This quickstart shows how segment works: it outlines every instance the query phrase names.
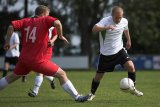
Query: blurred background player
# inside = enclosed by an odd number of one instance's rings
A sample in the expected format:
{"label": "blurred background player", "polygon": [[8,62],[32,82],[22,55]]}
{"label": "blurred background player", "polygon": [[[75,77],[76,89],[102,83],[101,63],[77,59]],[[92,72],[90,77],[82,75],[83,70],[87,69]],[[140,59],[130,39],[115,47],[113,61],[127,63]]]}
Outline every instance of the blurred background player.
{"label": "blurred background player", "polygon": [[[46,58],[50,60],[51,60],[52,56],[52,51],[54,44],[55,40],[56,42],[57,37],[58,37],[56,28],[55,27],[51,27],[49,30],[49,38],[47,51],[45,52],[47,52],[46,56],[47,54]],[[30,97],[36,97],[38,95],[39,89],[43,81],[43,74],[39,73],[38,72],[36,78],[35,76],[34,87],[28,94]],[[45,78],[47,78],[50,82],[51,88],[54,89],[55,89],[55,81],[53,76],[45,76]]]}
{"label": "blurred background player", "polygon": [[[19,47],[20,42],[19,37],[17,32],[13,32],[11,36],[10,43],[9,41],[10,45],[10,48],[6,51],[5,55],[4,66],[2,77],[5,77],[6,76],[9,69],[10,65],[14,65],[15,66],[17,64],[18,60],[20,54]],[[24,82],[26,81],[26,77],[24,75],[22,78],[23,83]]]}
{"label": "blurred background player", "polygon": [[48,7],[41,5],[36,8],[35,13],[35,17],[30,18],[26,18],[19,20],[12,21],[12,25],[9,26],[7,32],[7,38],[4,47],[5,50],[8,50],[10,46],[9,42],[11,35],[14,30],[18,30],[21,31],[22,39],[22,48],[20,56],[13,73],[4,77],[0,80],[0,90],[4,89],[7,86],[18,79],[23,75],[27,75],[30,71],[41,73],[48,76],[54,76],[58,78],[61,86],[67,93],[75,99],[75,101],[82,102],[87,101],[88,97],[88,95],[84,96],[79,94],[75,88],[72,83],[68,78],[64,70],[62,70],[59,66],[47,59],[46,58],[46,53],[48,45],[48,29],[54,26],[57,30],[59,39],[63,40],[64,42],[68,44],[69,43],[67,39],[63,36],[63,31],[61,22],[57,19],[49,16],[49,11]]}
{"label": "blurred background player", "polygon": [[[87,100],[91,100],[95,97],[95,93],[105,72],[112,72],[117,64],[121,64],[128,72],[128,77],[133,80],[134,84],[136,81],[136,77],[134,65],[126,51],[125,48],[128,50],[131,46],[131,41],[128,26],[128,22],[126,18],[123,18],[123,10],[121,7],[117,6],[114,6],[112,10],[112,16],[110,16],[106,17],[101,20],[95,25],[94,26],[92,30],[94,32],[99,32],[100,36],[100,52],[99,61],[96,74],[92,81],[91,88],[90,98]],[[143,93],[134,88],[135,89],[131,91],[131,93],[137,96],[143,96]],[[122,37],[123,31],[127,40],[126,45],[126,46],[127,47],[123,48],[123,42]]]}

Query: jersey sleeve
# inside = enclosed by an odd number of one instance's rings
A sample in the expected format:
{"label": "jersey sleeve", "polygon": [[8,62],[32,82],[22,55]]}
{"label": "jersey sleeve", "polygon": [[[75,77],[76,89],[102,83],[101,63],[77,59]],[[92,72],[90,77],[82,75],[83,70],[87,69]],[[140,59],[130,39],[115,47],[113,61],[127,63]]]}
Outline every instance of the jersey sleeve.
{"label": "jersey sleeve", "polygon": [[20,43],[18,34],[16,33],[14,33],[14,42],[18,44]]}
{"label": "jersey sleeve", "polygon": [[128,26],[128,21],[126,19],[126,24],[124,28],[124,30],[128,30],[129,29]]}
{"label": "jersey sleeve", "polygon": [[45,17],[45,21],[48,29],[52,27],[53,27],[55,19],[56,21],[57,19],[50,16],[46,16],[48,17]]}
{"label": "jersey sleeve", "polygon": [[108,19],[104,18],[100,20],[96,25],[101,27],[105,27],[107,24],[107,20]]}
{"label": "jersey sleeve", "polygon": [[23,26],[23,20],[14,20],[16,21],[12,21],[11,23],[15,31],[16,30],[21,30]]}

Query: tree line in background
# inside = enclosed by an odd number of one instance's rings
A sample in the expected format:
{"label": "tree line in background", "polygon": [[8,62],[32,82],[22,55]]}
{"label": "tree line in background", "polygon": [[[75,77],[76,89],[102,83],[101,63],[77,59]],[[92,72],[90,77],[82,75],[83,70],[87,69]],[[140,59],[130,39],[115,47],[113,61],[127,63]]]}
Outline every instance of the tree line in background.
{"label": "tree line in background", "polygon": [[[33,0],[35,1],[39,4],[44,4],[49,6],[51,10],[51,16],[53,16],[58,17],[61,21],[63,25],[64,30],[64,34],[68,34],[67,38],[70,38],[69,34],[74,34],[72,33],[79,35],[81,38],[81,55],[90,55],[90,59],[93,54],[98,54],[99,48],[98,34],[92,34],[91,30],[94,24],[98,22],[103,16],[107,16],[107,15],[110,11],[111,7],[115,5],[119,5],[123,7],[125,12],[125,16],[129,21],[129,28],[132,40],[132,48],[129,50],[130,54],[160,54],[160,43],[159,45],[160,37],[160,31],[159,33],[160,23],[159,21],[160,17],[160,1],[158,0],[113,0],[111,4],[109,0]],[[7,26],[9,25],[9,21],[20,18],[18,14],[19,11],[14,11],[16,12],[8,13],[7,11],[4,11],[0,12],[0,36],[0,53],[4,52],[2,48],[2,47],[4,43],[4,36],[6,32]],[[63,43],[57,43],[57,47],[61,47]],[[18,0],[14,0],[14,2],[9,5],[14,5],[14,3],[18,2]],[[67,48],[63,51],[67,53],[68,49],[69,48]],[[32,16],[29,12],[27,16]],[[30,2],[25,2],[28,3]]]}

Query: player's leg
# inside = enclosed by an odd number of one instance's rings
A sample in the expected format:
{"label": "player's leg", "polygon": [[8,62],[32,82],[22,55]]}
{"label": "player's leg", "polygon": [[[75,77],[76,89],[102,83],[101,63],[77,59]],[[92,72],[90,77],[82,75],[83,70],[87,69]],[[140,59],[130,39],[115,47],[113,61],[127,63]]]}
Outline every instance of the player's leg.
{"label": "player's leg", "polygon": [[104,72],[102,73],[98,73],[98,70],[95,76],[92,81],[91,88],[88,100],[89,101],[93,100],[94,96],[95,98],[95,93],[97,90],[99,86],[101,79],[103,78]]}
{"label": "player's leg", "polygon": [[[122,49],[118,54],[118,59],[120,63],[128,72],[128,78],[130,78],[135,84],[136,80],[136,75],[135,68],[133,63],[129,57],[129,55],[128,55],[126,50],[124,49]],[[143,93],[139,91],[134,87],[134,90],[131,91],[131,93],[137,96],[143,96]]]}
{"label": "player's leg", "polygon": [[59,80],[62,87],[65,91],[75,99],[75,101],[82,102],[87,101],[88,98],[88,94],[87,96],[83,96],[79,94],[72,83],[68,78],[65,72],[59,67],[57,73],[55,75]]}
{"label": "player's leg", "polygon": [[34,85],[33,89],[27,94],[31,97],[36,97],[37,96],[41,85],[43,81],[43,74],[39,73],[38,72],[35,78]]}
{"label": "player's leg", "polygon": [[9,69],[10,62],[9,64],[10,60],[8,57],[5,57],[4,64],[3,72],[2,77],[5,77],[6,76]]}
{"label": "player's leg", "polygon": [[55,89],[55,78],[52,76],[45,76],[45,78],[49,80],[50,84],[52,89]]}
{"label": "player's leg", "polygon": [[[37,73],[37,76],[35,78],[33,90],[32,88],[28,94],[30,97],[36,97],[37,96],[41,85],[42,85],[43,79],[43,74],[39,73]],[[54,77],[50,76],[45,76],[50,82],[52,90],[53,89],[55,88],[54,80]]]}
{"label": "player's leg", "polygon": [[119,64],[123,65],[121,66],[124,67],[128,72],[128,78],[130,78],[134,83],[135,85],[136,79],[136,75],[134,65],[129,56],[126,50],[124,49],[126,48],[124,48],[120,50],[117,55],[117,58],[119,61],[118,60]]}
{"label": "player's leg", "polygon": [[1,90],[7,86],[9,84],[15,81],[21,77],[23,75],[27,75],[29,72],[30,71],[29,68],[27,68],[23,62],[24,61],[19,61],[16,66],[13,72],[14,73],[10,73],[12,74],[5,76],[7,77],[2,77],[4,78],[0,79],[0,90]]}
{"label": "player's leg", "polygon": [[99,86],[101,80],[104,74],[105,73],[98,73],[98,71],[92,81],[91,89],[91,93],[94,94],[95,94],[96,91]]}
{"label": "player's leg", "polygon": [[67,77],[66,73],[59,67],[55,75],[55,78],[56,76],[59,80],[60,84],[65,91],[69,94],[75,99],[79,96],[78,92],[77,91],[71,82]]}
{"label": "player's leg", "polygon": [[9,64],[10,63],[6,62],[5,61],[4,66],[2,77],[5,77],[7,74],[9,68]]}
{"label": "player's leg", "polygon": [[21,77],[22,76],[19,76],[13,73],[12,73],[8,75],[7,76],[2,78],[1,80],[0,78],[0,90],[4,89],[7,85],[15,81]]}
{"label": "player's leg", "polygon": [[99,86],[101,79],[102,79],[105,72],[112,72],[114,69],[115,64],[113,63],[115,63],[113,59],[116,59],[114,57],[116,56],[107,56],[100,54],[98,63],[97,72],[95,76],[92,81],[91,88],[91,93],[89,94],[90,96],[91,97],[87,100],[90,101],[95,97],[95,93],[97,90]]}
{"label": "player's leg", "polygon": [[[15,66],[16,66],[17,62],[18,64],[18,58],[20,57],[14,56],[16,57],[11,57],[11,61],[10,64],[11,64]],[[27,80],[26,81],[26,76],[22,76],[22,82],[26,82]]]}
{"label": "player's leg", "polygon": [[136,74],[133,62],[130,60],[126,62],[125,62],[124,66],[123,64],[124,68],[128,71],[128,78],[130,78],[134,83],[135,85],[136,81]]}
{"label": "player's leg", "polygon": [[65,72],[58,66],[57,65],[50,61],[46,61],[33,67],[34,72],[35,71],[39,71],[37,72],[42,73],[45,75],[50,76],[54,76],[58,78],[60,83],[60,84],[65,91],[70,95],[77,101],[82,102],[87,100],[87,96],[83,96],[79,95],[79,94],[75,88],[72,83],[68,78]]}
{"label": "player's leg", "polygon": [[[128,72],[128,78],[132,79],[134,83],[135,81],[136,83],[136,75],[134,65],[132,61],[130,61],[132,60],[128,61],[123,65]],[[134,86],[134,90],[131,90],[131,94],[133,94],[137,96],[143,96],[143,94],[140,90],[139,92]]]}

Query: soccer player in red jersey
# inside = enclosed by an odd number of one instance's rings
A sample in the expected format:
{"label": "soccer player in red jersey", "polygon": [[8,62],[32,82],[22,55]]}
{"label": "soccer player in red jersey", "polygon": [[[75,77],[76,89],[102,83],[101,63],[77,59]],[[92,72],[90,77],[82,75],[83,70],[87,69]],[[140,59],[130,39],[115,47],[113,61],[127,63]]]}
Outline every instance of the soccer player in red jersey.
{"label": "soccer player in red jersey", "polygon": [[21,32],[22,38],[22,48],[18,62],[14,70],[14,72],[7,76],[1,79],[0,80],[0,91],[4,88],[9,84],[20,78],[23,75],[27,75],[30,71],[34,71],[49,76],[54,76],[58,78],[63,89],[75,99],[75,101],[82,102],[87,101],[88,97],[89,96],[83,96],[79,94],[71,82],[68,78],[66,74],[59,66],[47,59],[45,57],[48,45],[48,29],[54,26],[57,30],[59,38],[65,42],[68,43],[67,39],[63,36],[62,27],[61,23],[58,19],[48,16],[49,15],[49,11],[48,7],[41,5],[36,8],[35,13],[35,17],[30,18],[26,18],[19,20],[11,21],[12,25],[10,25],[7,31],[7,38],[4,47],[5,50],[9,49],[9,43],[10,37],[12,33],[14,30],[18,30]]}

